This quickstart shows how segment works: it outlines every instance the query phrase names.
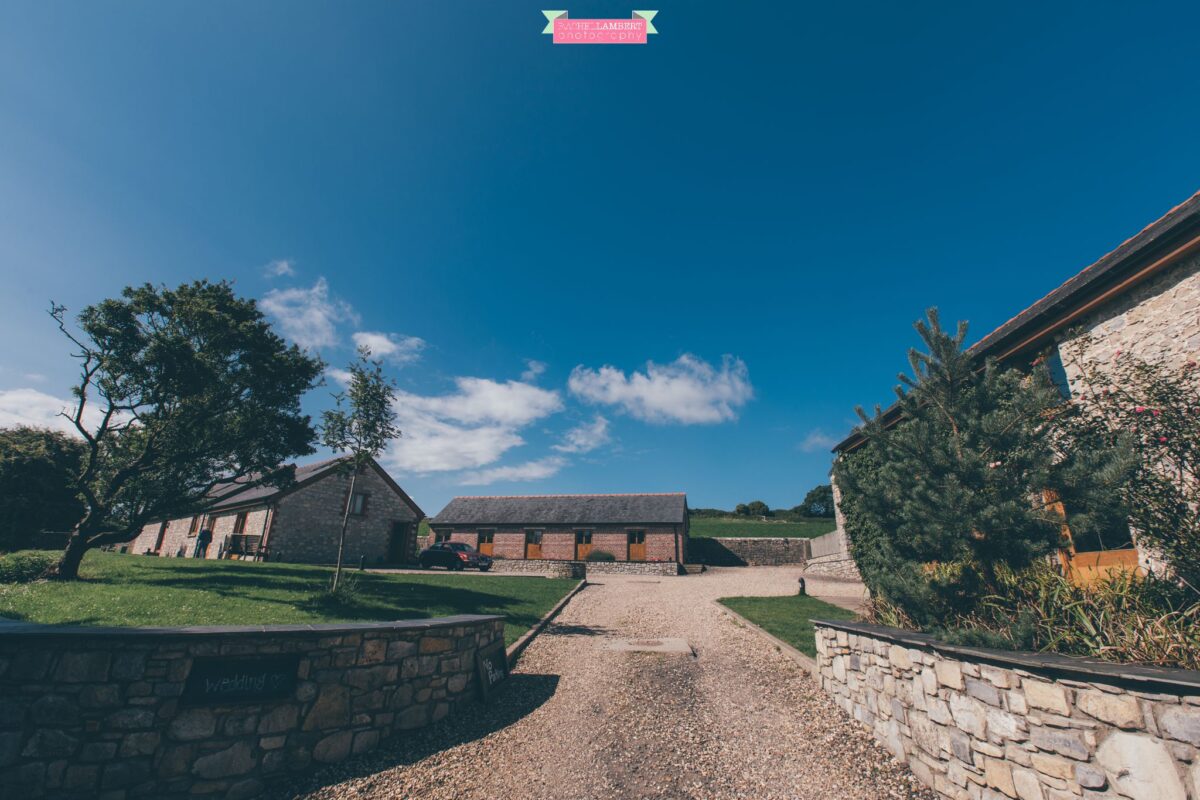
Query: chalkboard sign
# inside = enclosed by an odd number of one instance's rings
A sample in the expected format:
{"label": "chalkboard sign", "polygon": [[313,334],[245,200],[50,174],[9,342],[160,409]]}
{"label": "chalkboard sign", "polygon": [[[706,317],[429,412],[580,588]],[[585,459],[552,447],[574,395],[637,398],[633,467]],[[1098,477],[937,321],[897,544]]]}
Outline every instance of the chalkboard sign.
{"label": "chalkboard sign", "polygon": [[508,677],[507,658],[503,641],[498,641],[476,652],[476,667],[482,696],[486,699],[491,692]]}
{"label": "chalkboard sign", "polygon": [[300,655],[273,655],[249,658],[198,657],[194,659],[180,702],[189,705],[212,705],[228,703],[253,702],[283,698],[291,695],[295,691]]}

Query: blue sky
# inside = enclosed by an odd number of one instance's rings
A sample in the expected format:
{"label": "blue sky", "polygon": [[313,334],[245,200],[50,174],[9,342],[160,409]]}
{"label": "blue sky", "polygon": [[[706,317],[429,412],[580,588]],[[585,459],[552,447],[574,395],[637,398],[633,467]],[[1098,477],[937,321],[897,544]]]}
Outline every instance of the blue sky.
{"label": "blue sky", "polygon": [[[743,14],[734,3],[661,2],[649,44],[635,47],[552,46],[538,6],[511,2],[3,3],[0,18],[0,424],[50,419],[76,372],[44,311],[51,298],[76,310],[134,283],[226,278],[268,308],[284,332],[340,368],[351,358],[356,335],[385,355],[400,388],[403,440],[385,463],[430,514],[455,494],[687,490],[692,506],[727,506],[754,499],[789,508],[829,471],[828,445],[851,429],[855,404],[886,403],[923,308],[935,304],[979,337],[1200,188],[1197,7],[1093,3],[780,5]],[[611,2],[567,3],[572,17],[627,17],[632,7]],[[313,413],[328,404],[328,387],[306,400]]]}

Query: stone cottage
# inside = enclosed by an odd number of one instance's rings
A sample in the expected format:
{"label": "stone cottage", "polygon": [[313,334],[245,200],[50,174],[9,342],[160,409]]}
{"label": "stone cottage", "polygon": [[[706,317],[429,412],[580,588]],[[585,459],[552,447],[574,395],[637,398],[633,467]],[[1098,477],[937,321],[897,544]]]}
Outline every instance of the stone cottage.
{"label": "stone cottage", "polygon": [[[1058,373],[1062,390],[1069,394],[1076,371],[1067,352],[1080,340],[1088,342],[1082,359],[1102,366],[1120,352],[1148,361],[1179,367],[1200,356],[1200,192],[1187,200],[984,337],[970,349],[980,359],[991,357],[1012,365],[1027,364],[1040,356],[1048,359],[1053,374]],[[815,568],[832,572],[853,572],[843,518],[839,510],[836,531],[813,542]],[[835,455],[851,451],[865,441],[856,430],[834,448]],[[885,412],[885,422],[899,421],[899,410],[894,406]],[[1148,554],[1141,553],[1142,566],[1151,566]]]}
{"label": "stone cottage", "polygon": [[623,494],[455,497],[430,523],[435,540],[463,542],[497,559],[530,560],[581,561],[596,551],[607,552],[620,562],[684,562],[689,529],[686,495],[682,493],[665,494]]}
{"label": "stone cottage", "polygon": [[[338,539],[351,477],[337,468],[343,459],[336,458],[296,467],[294,484],[284,488],[225,484],[213,490],[213,501],[201,514],[148,524],[127,548],[130,553],[176,557],[229,558],[330,564],[336,560]],[[347,533],[345,557],[350,564],[362,560],[369,564],[410,562],[415,555],[418,524],[426,515],[377,462],[371,460],[357,478]],[[201,532],[211,531],[211,541],[205,546]]]}

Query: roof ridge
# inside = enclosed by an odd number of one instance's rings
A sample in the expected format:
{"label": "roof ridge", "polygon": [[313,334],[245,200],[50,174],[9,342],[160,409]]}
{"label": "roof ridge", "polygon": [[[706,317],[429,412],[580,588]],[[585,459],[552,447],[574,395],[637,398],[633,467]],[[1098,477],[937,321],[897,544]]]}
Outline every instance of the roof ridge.
{"label": "roof ridge", "polygon": [[518,495],[468,495],[456,496],[452,499],[531,499],[554,498],[603,497],[653,497],[686,496],[686,492],[661,492],[659,493],[598,493],[564,494]]}

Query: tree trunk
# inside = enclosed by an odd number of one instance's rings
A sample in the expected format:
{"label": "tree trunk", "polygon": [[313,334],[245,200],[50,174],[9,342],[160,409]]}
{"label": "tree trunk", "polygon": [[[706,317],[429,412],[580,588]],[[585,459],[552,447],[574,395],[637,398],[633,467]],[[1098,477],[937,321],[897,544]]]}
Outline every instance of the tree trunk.
{"label": "tree trunk", "polygon": [[359,466],[355,465],[345,506],[339,539],[335,571],[331,587],[331,591],[337,590],[343,565],[344,548],[349,517],[353,501],[358,471]]}
{"label": "tree trunk", "polygon": [[78,580],[78,571],[81,563],[86,553],[90,548],[87,535],[81,531],[76,531],[70,537],[66,548],[57,565],[48,573],[48,577],[60,580]]}

